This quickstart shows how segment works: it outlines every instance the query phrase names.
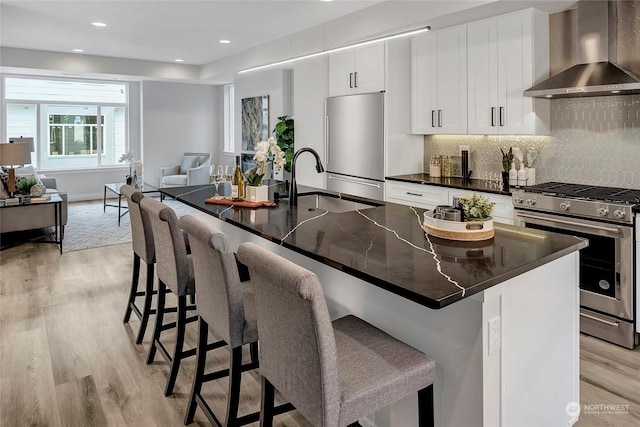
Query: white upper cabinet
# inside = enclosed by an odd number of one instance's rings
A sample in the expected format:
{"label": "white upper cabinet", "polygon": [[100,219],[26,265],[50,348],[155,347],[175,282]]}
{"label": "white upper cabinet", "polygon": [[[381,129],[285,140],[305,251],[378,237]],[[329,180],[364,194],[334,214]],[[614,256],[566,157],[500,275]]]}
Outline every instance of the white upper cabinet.
{"label": "white upper cabinet", "polygon": [[359,47],[335,53],[329,54],[329,96],[336,96],[363,93],[379,92],[385,90],[385,46],[383,42],[375,44]]}
{"label": "white upper cabinet", "polygon": [[462,25],[439,31],[426,33],[411,39],[411,132],[418,134],[467,134],[467,47],[466,26]]}
{"label": "white upper cabinet", "polygon": [[529,9],[468,24],[468,134],[516,134],[531,135],[548,133],[549,115],[549,101],[526,97],[521,93],[549,75],[548,46],[548,18],[546,14],[533,9]]}

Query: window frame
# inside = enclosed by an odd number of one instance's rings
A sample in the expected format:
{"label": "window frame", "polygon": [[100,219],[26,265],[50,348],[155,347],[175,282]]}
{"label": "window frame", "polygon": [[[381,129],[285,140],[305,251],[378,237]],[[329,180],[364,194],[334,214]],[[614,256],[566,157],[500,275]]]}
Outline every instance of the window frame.
{"label": "window frame", "polygon": [[[75,107],[79,106],[94,107],[96,111],[95,117],[104,117],[103,108],[124,108],[124,141],[125,153],[131,150],[130,135],[130,86],[128,81],[116,81],[87,79],[63,78],[51,76],[3,74],[2,79],[1,127],[3,133],[0,137],[8,140],[7,109],[7,104],[31,104],[36,106],[36,133],[35,137],[36,151],[36,160],[39,170],[61,171],[103,169],[112,168],[123,168],[121,164],[112,164],[102,165],[103,148],[99,142],[103,139],[104,123],[97,125],[97,152],[93,154],[80,155],[84,157],[96,156],[96,164],[89,166],[73,166],[57,168],[46,167],[42,168],[43,162],[42,145],[49,142],[49,133],[48,113],[44,119],[42,113],[42,106],[52,105],[61,106],[67,105]],[[99,102],[57,101],[30,99],[14,99],[6,97],[6,81],[11,78],[81,83],[114,85],[115,84],[123,85],[125,89],[125,103]],[[47,158],[74,157],[75,156],[58,155],[52,156],[47,149]],[[43,136],[44,126],[47,131],[45,142]]]}

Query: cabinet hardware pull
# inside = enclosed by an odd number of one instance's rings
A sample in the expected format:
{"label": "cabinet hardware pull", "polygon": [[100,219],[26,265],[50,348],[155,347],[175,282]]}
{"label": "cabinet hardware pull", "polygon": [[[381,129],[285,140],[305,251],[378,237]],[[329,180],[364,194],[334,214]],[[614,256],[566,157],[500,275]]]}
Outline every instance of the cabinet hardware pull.
{"label": "cabinet hardware pull", "polygon": [[355,72],[354,75],[354,87],[357,88],[358,86],[357,78],[358,74],[358,72]]}
{"label": "cabinet hardware pull", "polygon": [[499,117],[500,115],[499,121],[500,119],[500,126],[504,126],[504,107],[500,107],[499,112],[500,110]]}
{"label": "cabinet hardware pull", "polygon": [[436,120],[435,118],[436,110],[432,110],[432,127],[436,127]]}
{"label": "cabinet hardware pull", "polygon": [[495,107],[491,107],[491,125],[492,127],[496,125],[496,109]]}
{"label": "cabinet hardware pull", "polygon": [[442,127],[442,110],[438,110],[438,127]]}
{"label": "cabinet hardware pull", "polygon": [[422,194],[409,192],[407,190],[406,194],[409,195],[422,197],[423,196]]}
{"label": "cabinet hardware pull", "polygon": [[353,88],[353,73],[349,73],[350,84],[350,88]]}

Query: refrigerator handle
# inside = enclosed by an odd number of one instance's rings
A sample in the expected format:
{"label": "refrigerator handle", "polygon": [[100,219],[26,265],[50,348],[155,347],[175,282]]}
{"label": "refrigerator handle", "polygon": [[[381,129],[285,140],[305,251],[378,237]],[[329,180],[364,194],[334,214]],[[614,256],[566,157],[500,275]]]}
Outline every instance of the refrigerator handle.
{"label": "refrigerator handle", "polygon": [[349,179],[332,175],[329,175],[328,178],[334,180],[348,182],[362,185],[369,186],[377,188],[381,188],[381,184],[379,183],[371,183],[354,180]]}
{"label": "refrigerator handle", "polygon": [[329,166],[330,160],[330,117],[327,115],[325,115],[325,155],[327,168]]}

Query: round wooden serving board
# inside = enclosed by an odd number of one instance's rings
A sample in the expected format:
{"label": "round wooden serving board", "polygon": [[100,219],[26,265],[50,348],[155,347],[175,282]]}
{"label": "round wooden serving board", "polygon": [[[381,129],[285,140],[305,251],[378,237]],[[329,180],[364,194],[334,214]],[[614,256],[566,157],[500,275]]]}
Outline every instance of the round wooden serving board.
{"label": "round wooden serving board", "polygon": [[433,211],[426,211],[424,214],[423,229],[427,234],[441,238],[450,240],[465,241],[478,241],[490,239],[494,237],[495,232],[493,224],[493,220],[491,217],[483,221],[471,221],[465,222],[451,221],[433,218]]}

